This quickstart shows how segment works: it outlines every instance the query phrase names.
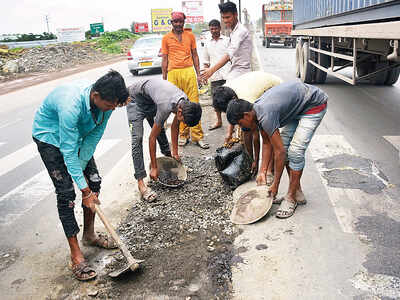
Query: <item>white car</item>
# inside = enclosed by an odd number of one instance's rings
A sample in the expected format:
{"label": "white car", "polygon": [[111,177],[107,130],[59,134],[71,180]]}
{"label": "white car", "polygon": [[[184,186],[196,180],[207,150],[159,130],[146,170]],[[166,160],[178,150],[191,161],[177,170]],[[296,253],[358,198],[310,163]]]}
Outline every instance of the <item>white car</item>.
{"label": "white car", "polygon": [[204,47],[207,40],[211,39],[211,32],[207,30],[208,31],[203,31],[200,35],[200,42],[202,47]]}
{"label": "white car", "polygon": [[135,43],[127,54],[128,58],[128,69],[134,76],[138,75],[139,71],[145,69],[161,68],[162,58],[161,49],[162,35],[147,35],[142,37],[135,41]]}

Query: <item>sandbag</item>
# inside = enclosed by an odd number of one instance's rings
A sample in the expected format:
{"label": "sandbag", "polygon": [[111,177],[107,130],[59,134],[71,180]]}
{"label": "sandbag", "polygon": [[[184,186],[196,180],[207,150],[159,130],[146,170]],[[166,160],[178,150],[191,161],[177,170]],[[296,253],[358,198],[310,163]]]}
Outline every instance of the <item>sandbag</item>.
{"label": "sandbag", "polygon": [[236,189],[241,184],[250,180],[252,176],[252,172],[251,168],[253,160],[241,144],[241,153],[235,157],[233,159],[229,165],[224,170],[220,171],[220,174],[226,184],[229,185],[232,190]]}
{"label": "sandbag", "polygon": [[230,165],[234,158],[242,153],[242,145],[240,144],[236,144],[231,148],[221,147],[217,149],[216,148],[215,164],[218,171],[222,171]]}

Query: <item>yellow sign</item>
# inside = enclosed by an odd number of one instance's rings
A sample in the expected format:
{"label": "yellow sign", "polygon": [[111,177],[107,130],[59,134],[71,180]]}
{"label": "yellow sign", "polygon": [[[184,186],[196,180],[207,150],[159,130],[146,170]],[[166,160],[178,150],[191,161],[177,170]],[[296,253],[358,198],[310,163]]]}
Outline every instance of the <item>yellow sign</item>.
{"label": "yellow sign", "polygon": [[151,9],[152,25],[152,31],[155,32],[164,32],[172,30],[171,19],[172,8],[167,8],[169,9]]}

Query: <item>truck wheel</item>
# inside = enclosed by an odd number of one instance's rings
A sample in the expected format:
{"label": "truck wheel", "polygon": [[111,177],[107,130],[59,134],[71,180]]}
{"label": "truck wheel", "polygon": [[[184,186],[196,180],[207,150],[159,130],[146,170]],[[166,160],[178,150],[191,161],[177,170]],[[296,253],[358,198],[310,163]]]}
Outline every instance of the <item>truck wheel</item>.
{"label": "truck wheel", "polygon": [[266,46],[266,42],[264,38],[262,41],[262,46],[265,47]]}
{"label": "truck wheel", "polygon": [[388,72],[386,80],[384,84],[389,86],[395,84],[397,81],[399,77],[400,73],[400,66],[389,71]]}
{"label": "truck wheel", "polygon": [[360,77],[365,75],[369,73],[372,68],[371,64],[369,63],[362,63],[357,65],[357,76]]}
{"label": "truck wheel", "polygon": [[[318,68],[315,68],[315,73],[316,71],[315,78],[315,83],[321,84],[325,83],[327,77],[327,73],[324,71]],[[331,61],[330,56],[323,54],[321,54],[321,60],[320,65],[326,68],[329,66]],[[315,57],[314,61],[317,62],[318,62],[318,55],[315,55]],[[327,49],[322,49],[325,50]]]}
{"label": "truck wheel", "polygon": [[292,48],[296,48],[296,40],[293,40],[291,44]]}
{"label": "truck wheel", "polygon": [[268,48],[270,47],[270,39],[268,38],[266,38],[266,46],[265,44],[266,48]]}
{"label": "truck wheel", "polygon": [[309,45],[308,42],[305,42],[302,47],[300,69],[300,76],[301,80],[305,83],[313,83],[315,76],[315,67],[311,64],[309,63],[310,55]]}
{"label": "truck wheel", "polygon": [[[370,80],[371,84],[378,85],[384,85],[388,77],[388,71],[378,73],[375,77],[371,77]],[[387,62],[385,63],[380,63],[376,62],[374,67],[372,71],[375,71],[384,67],[387,66]]]}
{"label": "truck wheel", "polygon": [[301,43],[298,43],[296,47],[296,77],[299,78],[300,78],[301,74],[300,76],[301,72],[300,71],[302,62],[301,61],[301,54],[302,50]]}

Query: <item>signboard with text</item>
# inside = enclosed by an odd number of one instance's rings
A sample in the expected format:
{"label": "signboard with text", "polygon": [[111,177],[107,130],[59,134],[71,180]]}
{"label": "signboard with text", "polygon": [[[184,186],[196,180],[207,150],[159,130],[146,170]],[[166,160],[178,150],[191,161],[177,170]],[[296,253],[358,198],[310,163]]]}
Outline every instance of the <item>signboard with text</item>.
{"label": "signboard with text", "polygon": [[152,32],[166,32],[172,30],[171,19],[172,8],[168,8],[166,9],[151,9],[152,28]]}
{"label": "signboard with text", "polygon": [[91,34],[94,35],[95,35],[99,33],[104,33],[104,24],[102,23],[93,23],[91,24],[90,25]]}
{"label": "signboard with text", "polygon": [[185,22],[194,24],[195,23],[200,23],[204,22],[203,3],[203,1],[182,1],[182,11],[186,14],[186,18]]}
{"label": "signboard with text", "polygon": [[57,31],[57,40],[60,42],[68,42],[81,41],[85,40],[85,29],[82,27],[78,27],[74,28],[58,28]]}
{"label": "signboard with text", "polygon": [[147,22],[145,23],[135,23],[134,27],[135,33],[148,32],[149,30],[148,24]]}

